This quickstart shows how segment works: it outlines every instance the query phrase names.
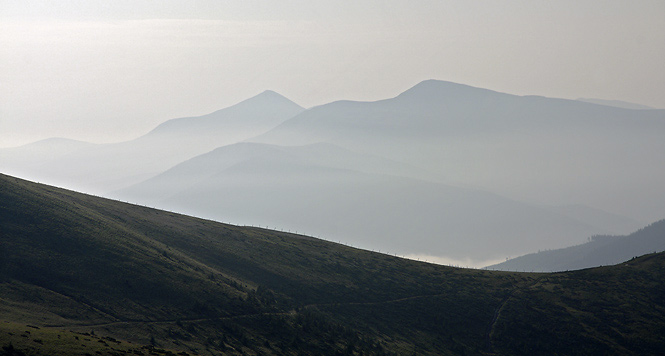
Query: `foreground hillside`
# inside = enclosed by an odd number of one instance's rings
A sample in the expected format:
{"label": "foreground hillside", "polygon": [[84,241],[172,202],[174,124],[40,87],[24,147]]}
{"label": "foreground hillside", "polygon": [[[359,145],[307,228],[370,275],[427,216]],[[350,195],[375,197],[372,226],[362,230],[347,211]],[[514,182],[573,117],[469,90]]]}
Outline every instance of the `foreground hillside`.
{"label": "foreground hillside", "polygon": [[249,355],[345,354],[349,355],[532,354],[659,354],[665,347],[665,255],[656,253],[617,266],[556,274],[532,274],[467,270],[427,264],[355,249],[304,236],[255,228],[232,226],[98,198],[0,175],[0,353],[46,355],[62,354],[145,355],[154,354]]}

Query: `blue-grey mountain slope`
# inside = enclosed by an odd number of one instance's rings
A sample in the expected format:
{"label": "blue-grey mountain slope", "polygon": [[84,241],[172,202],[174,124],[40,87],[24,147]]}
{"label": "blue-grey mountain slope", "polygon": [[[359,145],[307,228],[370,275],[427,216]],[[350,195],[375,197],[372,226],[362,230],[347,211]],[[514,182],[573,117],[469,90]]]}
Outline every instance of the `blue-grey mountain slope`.
{"label": "blue-grey mountain slope", "polygon": [[[287,156],[291,160],[301,160],[302,166],[309,165],[316,167],[326,167],[332,169],[361,171],[367,173],[395,175],[410,177],[416,177],[432,181],[440,181],[445,179],[428,171],[402,163],[366,154],[360,154],[346,150],[330,144],[317,144],[295,147],[242,142],[236,144],[220,147],[208,153],[193,158],[182,163],[151,179],[121,190],[116,195],[120,197],[151,200],[167,198],[186,188],[194,187],[229,168],[251,160],[261,159],[268,163],[272,159],[275,166]],[[274,178],[267,175],[258,175],[252,180],[264,180],[268,182]],[[308,171],[303,170],[301,179],[307,178]],[[298,172],[293,172],[294,178]]]}
{"label": "blue-grey mountain slope", "polygon": [[665,251],[665,220],[661,220],[626,236],[593,236],[588,243],[575,246],[529,254],[487,267],[489,269],[517,271],[552,272],[574,270],[601,266],[614,265],[648,253]]}
{"label": "blue-grey mountain slope", "polygon": [[662,158],[665,153],[665,110],[631,110],[576,101],[532,96],[518,96],[446,82],[431,80],[421,83],[392,99],[370,102],[339,101],[308,110],[251,141],[283,145],[299,145],[317,142],[329,142],[355,151],[370,153],[430,169],[454,181],[462,182],[520,200],[549,205],[582,204],[642,221],[653,221],[665,216],[665,174]]}
{"label": "blue-grey mountain slope", "polygon": [[272,91],[267,91],[231,107],[198,117],[192,117],[169,120],[140,138],[122,143],[88,146],[66,152],[59,150],[45,151],[40,148],[40,153],[33,159],[26,159],[27,156],[34,155],[33,144],[3,155],[0,170],[42,181],[89,192],[102,193],[114,190],[142,181],[194,156],[207,152],[217,147],[238,142],[262,133],[305,110],[286,98]]}
{"label": "blue-grey mountain slope", "polygon": [[286,147],[262,144],[243,143],[220,148],[194,158],[142,183],[116,193],[118,198],[237,224],[258,225],[287,230],[303,232],[361,247],[405,255],[427,255],[440,257],[444,260],[467,260],[473,263],[499,259],[545,246],[560,247],[583,241],[586,237],[607,230],[536,206],[522,203],[482,191],[437,183],[435,175],[424,181],[415,177],[428,173],[409,166],[366,154],[358,154],[327,144]]}
{"label": "blue-grey mountain slope", "polygon": [[629,102],[618,100],[609,100],[590,98],[577,98],[578,101],[586,102],[601,105],[611,106],[621,108],[639,110],[651,110],[655,108],[644,105]]}
{"label": "blue-grey mountain slope", "polygon": [[78,151],[94,149],[97,145],[91,143],[63,138],[52,138],[13,148],[6,148],[0,149],[0,166],[6,173],[15,175],[38,181],[40,180],[49,179],[49,177],[37,173],[45,166],[49,165],[54,157],[63,157]]}
{"label": "blue-grey mountain slope", "polygon": [[579,204],[573,204],[571,205],[547,206],[541,206],[541,207],[558,214],[582,221],[594,226],[602,227],[616,235],[623,235],[632,233],[645,225],[646,223],[629,218],[616,214],[611,213]]}

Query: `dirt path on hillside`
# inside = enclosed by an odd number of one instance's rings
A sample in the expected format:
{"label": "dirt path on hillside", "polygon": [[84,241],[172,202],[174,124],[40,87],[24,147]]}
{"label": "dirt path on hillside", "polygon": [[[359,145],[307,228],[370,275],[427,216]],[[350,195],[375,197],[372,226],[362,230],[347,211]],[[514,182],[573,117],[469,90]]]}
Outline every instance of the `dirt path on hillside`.
{"label": "dirt path on hillside", "polygon": [[[139,324],[148,325],[163,324],[190,323],[225,320],[230,320],[255,317],[266,316],[295,315],[298,312],[295,310],[284,312],[271,312],[243,314],[230,316],[209,318],[172,319],[160,320],[121,320],[102,323],[85,323],[62,325],[45,325],[45,327],[58,328],[77,328],[84,327],[89,328]],[[377,305],[397,303],[413,300],[445,296],[449,293],[443,293],[434,295],[423,295],[407,297],[384,301],[374,302],[358,302],[336,303],[325,303],[311,304],[300,307],[300,309],[304,309],[318,307],[323,307]]]}

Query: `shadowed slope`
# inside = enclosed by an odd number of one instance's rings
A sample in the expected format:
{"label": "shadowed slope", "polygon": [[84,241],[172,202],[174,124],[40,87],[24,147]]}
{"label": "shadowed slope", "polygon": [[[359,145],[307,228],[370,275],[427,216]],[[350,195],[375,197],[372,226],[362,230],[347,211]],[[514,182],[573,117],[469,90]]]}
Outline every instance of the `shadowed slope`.
{"label": "shadowed slope", "polygon": [[[43,356],[58,345],[70,345],[68,355],[89,353],[67,330],[94,334],[202,354],[266,354],[309,355],[332,354],[486,354],[509,355],[542,353],[577,354],[658,354],[664,344],[665,291],[661,281],[665,275],[665,255],[652,255],[618,266],[570,273],[546,275],[466,270],[426,264],[350,248],[299,235],[226,225],[88,196],[0,175],[0,319],[5,320],[0,328],[0,343]],[[127,345],[99,339],[100,354],[114,355]],[[28,323],[39,330],[39,343],[30,337]]]}

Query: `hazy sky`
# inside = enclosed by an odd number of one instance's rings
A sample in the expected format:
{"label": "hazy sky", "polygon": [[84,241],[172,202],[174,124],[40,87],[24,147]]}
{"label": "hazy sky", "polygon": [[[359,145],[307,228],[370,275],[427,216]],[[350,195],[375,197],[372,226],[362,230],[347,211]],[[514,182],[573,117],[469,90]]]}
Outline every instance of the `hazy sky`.
{"label": "hazy sky", "polygon": [[205,114],[233,104],[270,88],[307,107],[340,99],[375,100],[394,96],[425,79],[442,79],[522,95],[529,94],[568,98],[588,97],[623,100],[665,109],[665,1],[584,0],[446,1],[246,1],[0,1],[0,148],[57,136],[96,142],[110,142],[134,138],[170,118]]}

